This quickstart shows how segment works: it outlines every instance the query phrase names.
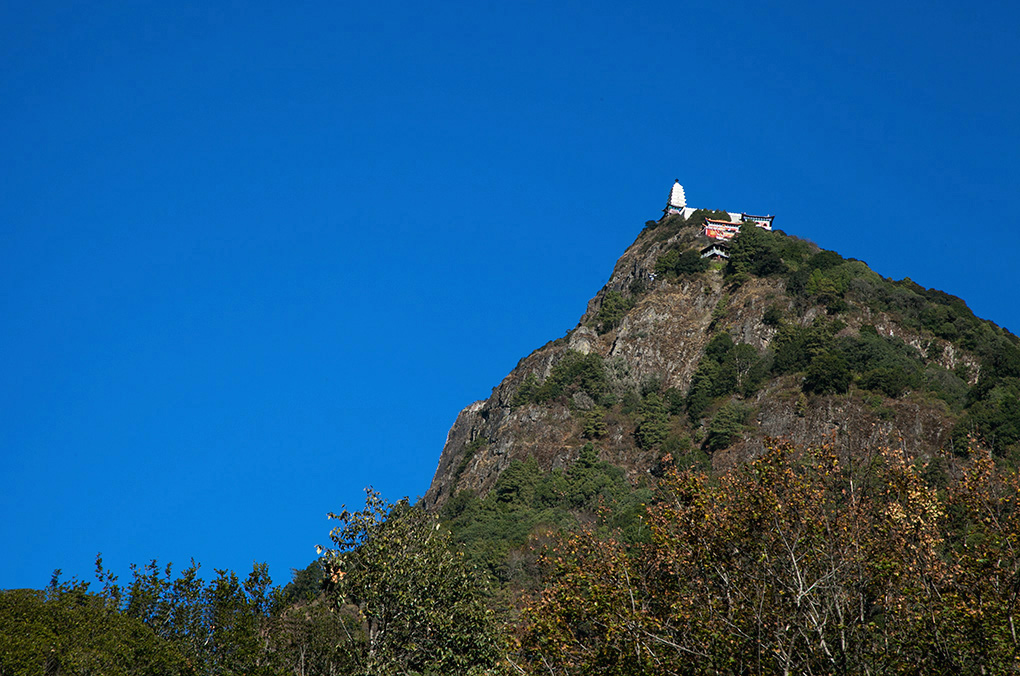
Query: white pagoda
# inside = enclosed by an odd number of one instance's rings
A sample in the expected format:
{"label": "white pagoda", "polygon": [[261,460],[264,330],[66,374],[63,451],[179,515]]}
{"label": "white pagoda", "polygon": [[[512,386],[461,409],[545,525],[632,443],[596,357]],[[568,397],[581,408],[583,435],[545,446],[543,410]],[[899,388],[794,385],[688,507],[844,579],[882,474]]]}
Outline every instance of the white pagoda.
{"label": "white pagoda", "polygon": [[663,218],[673,214],[678,214],[687,219],[694,210],[687,206],[685,192],[678,179],[676,179],[674,184],[671,189],[667,204],[663,211]]}

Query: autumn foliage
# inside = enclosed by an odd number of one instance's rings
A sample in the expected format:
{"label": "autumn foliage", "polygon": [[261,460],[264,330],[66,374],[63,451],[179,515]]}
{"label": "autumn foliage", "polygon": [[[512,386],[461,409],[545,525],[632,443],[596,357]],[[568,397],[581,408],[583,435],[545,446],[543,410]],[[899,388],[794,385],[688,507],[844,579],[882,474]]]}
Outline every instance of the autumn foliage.
{"label": "autumn foliage", "polygon": [[910,462],[893,449],[855,460],[840,459],[827,449],[803,450],[775,444],[765,455],[717,479],[696,472],[672,473],[663,479],[657,501],[646,509],[651,543],[628,545],[586,529],[560,539],[545,555],[549,583],[526,609],[518,659],[529,672],[550,674],[877,673],[1014,673],[1018,666],[1017,617],[1020,482],[1015,471],[998,471],[988,453],[975,452],[968,462]]}

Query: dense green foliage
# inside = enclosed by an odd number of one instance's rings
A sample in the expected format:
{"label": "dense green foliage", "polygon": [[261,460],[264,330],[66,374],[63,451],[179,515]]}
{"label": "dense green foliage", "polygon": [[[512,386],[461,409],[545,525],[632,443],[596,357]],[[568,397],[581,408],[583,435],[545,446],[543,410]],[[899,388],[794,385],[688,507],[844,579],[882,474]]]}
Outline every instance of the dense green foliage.
{"label": "dense green foliage", "polygon": [[788,268],[783,259],[784,241],[773,236],[769,231],[746,223],[734,239],[730,248],[730,256],[727,267],[727,274],[733,275],[752,274],[759,276],[767,276],[784,273]]}
{"label": "dense green foliage", "polygon": [[565,399],[577,392],[582,392],[597,402],[608,388],[608,379],[602,358],[597,353],[583,354],[569,350],[552,368],[548,377],[540,384],[533,374],[529,374],[516,393],[512,402],[513,407],[531,403],[540,403]]}
{"label": "dense green foliage", "polygon": [[851,372],[846,359],[841,354],[826,351],[815,356],[808,366],[803,382],[803,388],[805,392],[821,394],[840,394],[848,391],[851,381]]}
{"label": "dense green foliage", "polygon": [[533,457],[524,462],[515,461],[502,473],[493,489],[482,499],[470,491],[462,491],[447,502],[441,515],[466,554],[468,561],[487,571],[501,585],[525,586],[536,575],[525,551],[529,536],[544,529],[572,528],[582,521],[589,521],[596,512],[604,508],[609,510],[608,519],[633,539],[641,538],[642,528],[637,518],[641,505],[651,497],[647,490],[634,490],[619,468],[598,459],[597,449],[591,444],[586,444],[573,464],[568,469],[543,472]]}
{"label": "dense green foliage", "polygon": [[[97,559],[97,577],[103,588],[91,593],[86,582],[61,583],[56,573],[49,589],[0,591],[0,675],[71,674],[168,674],[229,676],[235,674],[484,674],[497,664],[503,639],[485,605],[484,580],[464,565],[462,555],[451,548],[449,536],[434,516],[405,502],[387,506],[372,492],[365,510],[336,516],[343,523],[331,533],[337,549],[327,551],[325,558],[297,574],[285,593],[273,588],[264,564],[257,564],[243,581],[231,571],[217,570],[213,580],[202,581],[196,563],[175,575],[170,565],[132,566],[132,580],[122,587]],[[322,565],[329,574],[322,580]]]}
{"label": "dense green foliage", "polygon": [[87,582],[60,583],[58,573],[44,594],[22,590],[0,594],[0,626],[13,622],[18,629],[0,633],[0,673],[44,673],[28,665],[44,665],[55,674],[124,673],[275,674],[282,669],[287,657],[268,640],[278,599],[264,564],[257,564],[243,582],[231,571],[217,570],[215,578],[203,583],[194,562],[175,577],[169,564],[161,569],[154,560],[142,567],[132,565],[132,581],[122,588],[97,558],[97,578],[103,586],[100,592],[89,592]]}
{"label": "dense green foliage", "polygon": [[707,345],[705,353],[693,377],[686,399],[685,406],[691,420],[698,420],[716,398],[736,393],[746,397],[751,395],[758,390],[768,372],[768,363],[767,358],[760,356],[752,346],[744,343],[734,343],[728,333],[718,333]]}
{"label": "dense green foliage", "polygon": [[746,423],[750,413],[750,408],[736,402],[727,402],[716,413],[708,427],[704,445],[706,450],[710,452],[726,448],[741,438]]}
{"label": "dense green foliage", "polygon": [[606,421],[606,410],[601,406],[596,406],[584,414],[584,424],[582,433],[582,437],[586,439],[600,439],[608,434],[608,427]]}
{"label": "dense green foliage", "polygon": [[924,366],[924,358],[916,349],[908,345],[899,338],[879,336],[873,326],[867,325],[861,327],[858,337],[840,337],[834,341],[831,353],[842,356],[859,376],[858,385],[863,388],[880,392],[890,397],[900,396],[907,389],[912,389],[921,385]]}
{"label": "dense green foliage", "polygon": [[968,436],[975,436],[988,444],[1001,455],[1009,455],[1012,462],[1017,463],[1017,452],[1020,445],[1020,386],[1014,378],[996,379],[995,384],[979,381],[969,393],[968,398],[973,397],[973,401],[954,430],[954,448],[965,450],[968,446]]}
{"label": "dense green foliage", "polygon": [[600,309],[595,318],[596,329],[599,334],[603,334],[617,327],[620,322],[627,312],[632,306],[633,302],[632,298],[623,295],[617,291],[610,290],[605,293]]}
{"label": "dense green foliage", "polygon": [[347,674],[426,674],[479,673],[494,666],[499,657],[498,634],[484,603],[484,579],[470,571],[461,554],[452,549],[448,532],[440,526],[435,516],[405,500],[394,504],[385,503],[376,492],[368,490],[365,508],[354,513],[347,510],[330,517],[340,522],[330,534],[335,548],[326,550],[323,561],[327,571],[327,595],[337,612],[348,610],[356,617],[359,630],[344,642],[351,660]]}
{"label": "dense green foliage", "polygon": [[803,388],[806,393],[837,394],[847,392],[851,385],[893,398],[899,397],[911,390],[929,391],[953,407],[963,407],[967,385],[958,375],[926,359],[925,355],[899,338],[879,335],[874,326],[864,324],[857,335],[836,335],[844,328],[840,322],[817,319],[811,326],[782,323],[770,347],[773,353],[772,370],[777,374],[804,372]]}
{"label": "dense green foliage", "polygon": [[88,585],[83,583],[62,583],[55,581],[46,591],[24,590],[0,591],[0,674],[106,674],[113,676],[132,674],[194,674],[193,666],[173,643],[158,636],[155,630],[138,619],[120,612],[110,597],[88,592]]}
{"label": "dense green foliage", "polygon": [[658,394],[654,391],[648,393],[642,400],[640,408],[640,421],[635,432],[635,436],[639,447],[647,449],[657,447],[663,443],[667,437],[670,425],[668,409]]}
{"label": "dense green foliage", "polygon": [[696,250],[686,250],[682,252],[676,249],[671,249],[657,259],[654,269],[656,274],[663,275],[668,279],[675,278],[683,275],[699,273],[709,269],[709,259],[702,258]]}
{"label": "dense green foliage", "polygon": [[[782,276],[793,303],[791,318],[814,306],[822,306],[831,317],[853,310],[882,315],[900,327],[927,337],[923,353],[898,339],[879,335],[872,326],[863,325],[858,336],[837,335],[846,325],[816,320],[810,327],[790,320],[778,305],[771,305],[763,312],[763,323],[779,329],[769,349],[774,374],[802,373],[804,392],[815,394],[841,394],[855,387],[895,399],[913,391],[929,392],[947,403],[952,411],[962,412],[953,436],[956,451],[965,452],[968,434],[989,445],[997,455],[1020,458],[1020,426],[1015,422],[1020,400],[1020,339],[992,323],[976,318],[963,300],[935,289],[925,289],[908,279],[893,281],[874,273],[865,264],[778,232],[745,226],[731,244],[726,276],[737,285],[752,276]],[[708,384],[716,379],[711,358],[705,360],[687,398],[696,418],[724,386]],[[977,383],[967,383],[973,376],[973,367],[959,355],[974,355],[981,373]],[[944,365],[946,342],[954,348],[956,364],[948,367]]]}

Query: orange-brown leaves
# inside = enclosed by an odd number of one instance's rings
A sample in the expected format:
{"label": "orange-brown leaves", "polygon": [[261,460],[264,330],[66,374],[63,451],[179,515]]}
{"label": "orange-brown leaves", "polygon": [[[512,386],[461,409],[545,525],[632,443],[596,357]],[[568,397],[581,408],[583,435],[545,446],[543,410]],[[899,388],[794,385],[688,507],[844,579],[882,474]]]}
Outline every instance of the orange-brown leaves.
{"label": "orange-brown leaves", "polygon": [[547,555],[551,581],[527,612],[521,640],[527,663],[546,673],[861,673],[970,671],[981,667],[992,674],[1017,668],[1016,608],[1020,594],[1020,482],[1015,471],[998,471],[989,455],[976,452],[969,464],[950,466],[947,459],[930,459],[942,466],[908,462],[901,452],[885,449],[861,461],[842,461],[827,448],[803,450],[777,443],[762,456],[717,479],[695,472],[673,473],[662,480],[658,500],[647,509],[652,543],[632,550],[589,529],[559,542]]}

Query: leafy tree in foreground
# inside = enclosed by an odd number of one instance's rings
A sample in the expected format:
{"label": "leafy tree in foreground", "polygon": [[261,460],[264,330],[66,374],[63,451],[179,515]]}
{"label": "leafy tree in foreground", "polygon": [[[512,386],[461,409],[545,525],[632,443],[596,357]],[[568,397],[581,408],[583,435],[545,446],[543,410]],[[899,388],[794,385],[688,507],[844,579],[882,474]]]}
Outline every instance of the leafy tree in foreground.
{"label": "leafy tree in foreground", "polygon": [[360,633],[349,637],[359,674],[431,673],[444,674],[481,673],[496,666],[499,656],[497,635],[490,615],[482,602],[484,590],[478,577],[465,567],[461,554],[452,551],[449,536],[434,516],[404,500],[392,505],[384,502],[376,491],[368,489],[365,508],[357,512],[344,511],[331,517],[340,523],[330,532],[335,549],[326,550],[324,560],[329,598],[336,610],[355,609],[361,624]]}
{"label": "leafy tree in foreground", "polygon": [[277,590],[272,587],[266,564],[255,564],[246,579],[228,570],[217,570],[213,580],[201,580],[196,562],[175,574],[171,565],[161,566],[154,560],[143,566],[131,565],[132,577],[124,586],[117,585],[117,577],[103,567],[101,556],[96,559],[96,575],[102,589],[91,593],[87,582],[60,583],[58,573],[45,591],[23,590],[0,592],[0,676],[27,674],[186,674],[207,675],[333,674],[350,673],[351,660],[342,638],[359,626],[348,616],[329,613],[323,600],[314,594],[303,597],[301,604],[283,607]]}
{"label": "leafy tree in foreground", "polygon": [[243,581],[233,571],[217,569],[214,580],[205,583],[199,576],[199,565],[193,561],[175,577],[170,563],[161,569],[154,559],[144,566],[131,565],[132,579],[123,590],[116,587],[98,559],[97,576],[104,584],[104,595],[114,608],[119,604],[123,615],[145,623],[161,638],[172,643],[199,673],[234,674],[277,674],[278,653],[270,648],[268,639],[277,602],[277,592],[272,586],[266,563],[255,563],[251,572]]}
{"label": "leafy tree in foreground", "polygon": [[299,676],[317,674],[329,675],[350,674],[356,667],[356,650],[349,637],[359,635],[360,624],[353,613],[331,611],[324,598],[317,598],[313,601],[299,603],[283,609],[275,619],[271,640],[272,647],[279,655],[282,671]]}

